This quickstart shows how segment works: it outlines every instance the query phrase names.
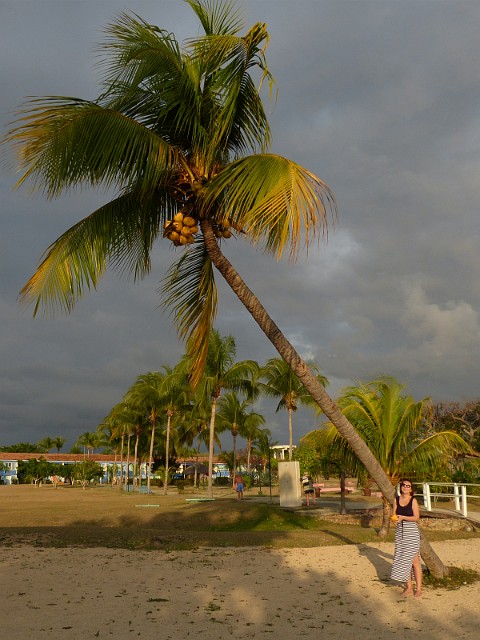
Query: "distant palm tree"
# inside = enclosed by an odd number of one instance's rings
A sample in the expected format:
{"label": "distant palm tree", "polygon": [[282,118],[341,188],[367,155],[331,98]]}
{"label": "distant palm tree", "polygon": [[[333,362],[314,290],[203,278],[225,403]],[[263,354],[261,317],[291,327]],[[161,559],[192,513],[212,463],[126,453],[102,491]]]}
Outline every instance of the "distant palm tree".
{"label": "distant palm tree", "polygon": [[[251,455],[254,441],[258,439],[265,430],[261,428],[266,423],[264,416],[254,411],[250,411],[247,415],[243,426],[241,435],[247,440],[247,456],[246,460],[247,472],[250,472],[251,464]],[[270,435],[270,431],[267,428],[267,430]]]}
{"label": "distant palm tree", "polygon": [[261,459],[264,473],[266,470],[267,465],[271,460],[271,447],[279,443],[271,440],[271,432],[268,428],[260,429],[260,430],[253,444],[253,453]]}
{"label": "distant palm tree", "polygon": [[208,483],[208,495],[213,499],[213,463],[216,414],[217,404],[223,390],[232,390],[241,391],[251,398],[255,395],[254,381],[259,369],[258,365],[255,361],[249,360],[235,362],[236,350],[235,339],[231,336],[221,337],[217,330],[211,329],[208,354],[205,369],[197,390],[198,395],[211,398],[211,408],[209,430],[209,460]]}
{"label": "distant palm tree", "polygon": [[57,448],[57,453],[60,453],[60,451],[66,442],[65,438],[61,436],[57,436],[51,441],[53,442],[53,446]]}
{"label": "distant palm tree", "polygon": [[166,495],[168,491],[170,448],[172,425],[175,418],[182,414],[186,414],[191,408],[191,392],[186,373],[181,365],[174,368],[165,365],[162,372],[150,373],[140,376],[127,394],[128,398],[138,407],[144,407],[148,414],[150,423],[152,427],[150,443],[150,461],[152,459],[155,429],[160,416],[165,418],[166,428],[164,484],[164,494]]}
{"label": "distant palm tree", "polygon": [[219,399],[218,406],[218,412],[216,418],[217,429],[220,431],[227,429],[232,433],[233,445],[231,465],[232,481],[234,481],[234,477],[236,473],[237,465],[237,437],[246,417],[245,412],[246,401],[240,401],[235,392],[231,392]]}
{"label": "distant palm tree", "polygon": [[43,452],[48,453],[54,446],[55,448],[55,443],[53,439],[50,437],[46,437],[44,438],[38,442],[38,448],[42,450]]}
{"label": "distant palm tree", "polygon": [[98,434],[94,432],[87,432],[82,433],[77,440],[77,444],[83,447],[84,455],[86,451],[88,457],[93,453],[95,449],[98,445]]}
{"label": "distant palm tree", "polygon": [[[286,409],[288,416],[289,440],[289,460],[292,460],[293,444],[293,426],[292,415],[297,409],[299,404],[313,407],[318,405],[304,385],[290,367],[283,359],[277,358],[273,358],[268,360],[265,366],[261,369],[259,378],[266,381],[259,383],[260,390],[266,395],[272,397],[280,399],[276,409],[277,413],[280,409]],[[327,378],[319,373],[317,368],[313,365],[310,366],[311,371],[315,374],[318,381],[322,386],[326,386],[327,382]]]}
{"label": "distant palm tree", "polygon": [[221,430],[226,429],[231,430],[233,441],[233,464],[232,468],[233,472],[232,478],[234,478],[237,467],[237,435],[247,439],[247,471],[249,471],[249,459],[252,439],[255,436],[260,425],[265,423],[264,417],[252,410],[248,411],[250,404],[248,400],[240,401],[236,392],[231,392],[220,398],[218,405],[217,421]]}

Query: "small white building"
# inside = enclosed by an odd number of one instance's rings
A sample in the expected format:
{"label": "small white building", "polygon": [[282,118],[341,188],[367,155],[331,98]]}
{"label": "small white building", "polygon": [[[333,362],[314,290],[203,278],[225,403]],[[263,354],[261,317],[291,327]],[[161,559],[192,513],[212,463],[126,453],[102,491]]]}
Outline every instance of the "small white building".
{"label": "small white building", "polygon": [[[289,449],[290,449],[289,445],[273,445],[271,449],[274,459],[281,460],[289,459]],[[292,449],[296,449],[296,445],[292,445]]]}

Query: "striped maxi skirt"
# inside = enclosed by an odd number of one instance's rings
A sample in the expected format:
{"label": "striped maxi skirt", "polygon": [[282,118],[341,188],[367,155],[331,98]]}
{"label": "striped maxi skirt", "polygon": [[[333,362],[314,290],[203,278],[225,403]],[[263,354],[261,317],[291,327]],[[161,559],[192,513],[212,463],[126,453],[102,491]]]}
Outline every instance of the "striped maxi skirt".
{"label": "striped maxi skirt", "polygon": [[395,534],[395,548],[393,564],[391,572],[391,579],[401,582],[406,582],[410,579],[412,570],[412,564],[415,557],[420,551],[420,534],[418,526],[416,522],[402,521],[397,524]]}

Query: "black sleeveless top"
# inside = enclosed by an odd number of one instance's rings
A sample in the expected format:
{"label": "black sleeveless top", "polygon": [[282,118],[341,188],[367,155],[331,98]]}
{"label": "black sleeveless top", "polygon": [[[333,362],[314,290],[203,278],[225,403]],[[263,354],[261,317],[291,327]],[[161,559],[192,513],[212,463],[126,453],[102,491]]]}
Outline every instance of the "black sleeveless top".
{"label": "black sleeveless top", "polygon": [[413,495],[407,505],[403,506],[400,504],[399,500],[399,496],[397,496],[396,499],[396,514],[398,515],[409,516],[414,516],[412,504],[413,500]]}

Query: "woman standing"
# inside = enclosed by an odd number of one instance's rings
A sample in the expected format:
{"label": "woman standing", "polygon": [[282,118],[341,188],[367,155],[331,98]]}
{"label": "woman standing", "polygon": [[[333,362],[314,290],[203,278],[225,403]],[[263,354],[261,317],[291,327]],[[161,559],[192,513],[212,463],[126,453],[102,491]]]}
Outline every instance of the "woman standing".
{"label": "woman standing", "polygon": [[306,506],[309,507],[310,505],[310,499],[312,500],[312,504],[316,505],[314,491],[313,482],[312,478],[305,472],[302,477],[302,485],[304,493],[306,500]]}
{"label": "woman standing", "polygon": [[[420,555],[420,535],[418,527],[419,516],[419,506],[414,494],[412,483],[409,479],[403,478],[400,482],[400,495],[396,496],[393,509],[392,521],[396,522],[394,559],[391,574],[393,580],[406,583],[402,596],[414,595],[415,598],[420,598],[422,594],[422,575]],[[414,593],[412,581],[412,568],[417,588]]]}

